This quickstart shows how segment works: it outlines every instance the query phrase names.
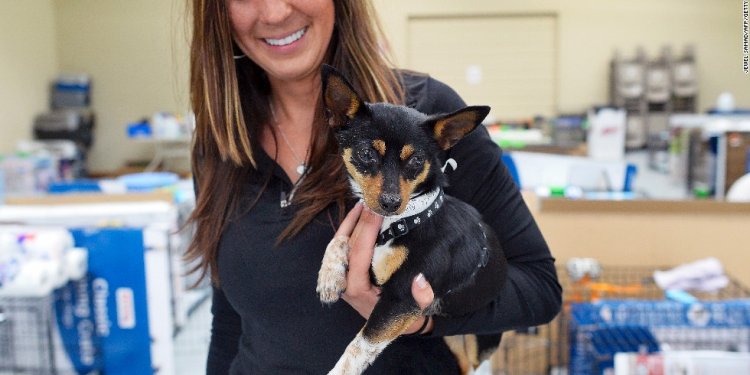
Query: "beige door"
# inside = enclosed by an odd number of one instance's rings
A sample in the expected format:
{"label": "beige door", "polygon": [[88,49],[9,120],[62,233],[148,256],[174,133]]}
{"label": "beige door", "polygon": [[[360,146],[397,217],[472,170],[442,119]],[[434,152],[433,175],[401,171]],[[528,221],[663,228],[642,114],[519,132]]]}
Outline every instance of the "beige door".
{"label": "beige door", "polygon": [[492,106],[491,117],[500,120],[511,120],[527,118],[537,115],[551,116],[556,114],[557,101],[556,90],[557,22],[554,14],[534,15],[508,15],[432,17],[410,17],[409,22],[408,65],[410,69],[427,73],[454,88],[468,104],[486,104]]}

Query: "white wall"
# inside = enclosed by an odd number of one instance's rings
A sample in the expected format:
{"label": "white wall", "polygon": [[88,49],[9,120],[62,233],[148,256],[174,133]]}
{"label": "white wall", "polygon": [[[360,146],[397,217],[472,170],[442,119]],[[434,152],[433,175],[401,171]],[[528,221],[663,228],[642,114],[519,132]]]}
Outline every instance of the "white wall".
{"label": "white wall", "polygon": [[14,151],[17,140],[30,138],[34,115],[48,109],[48,84],[57,72],[57,61],[54,30],[55,24],[52,0],[37,0],[33,1],[0,1],[0,154]]}
{"label": "white wall", "polygon": [[[48,83],[58,72],[87,72],[93,76],[93,106],[97,114],[97,127],[95,145],[90,156],[91,169],[95,171],[113,171],[128,160],[147,159],[152,155],[151,146],[131,143],[125,136],[125,124],[160,110],[183,112],[187,109],[188,52],[184,0],[155,1],[35,0],[34,1],[0,1],[0,152],[10,152],[18,139],[30,137],[33,115],[47,109]],[[398,61],[402,66],[406,66],[409,16],[443,15],[522,14],[555,14],[558,20],[557,105],[560,112],[580,111],[592,104],[606,102],[608,65],[615,48],[620,48],[626,56],[632,54],[638,45],[643,45],[649,54],[654,54],[667,42],[679,50],[687,43],[695,44],[700,78],[700,109],[711,108],[717,95],[724,90],[733,90],[738,105],[750,107],[750,77],[742,72],[740,2],[733,0],[534,0],[410,0],[375,0]]]}
{"label": "white wall", "polygon": [[93,78],[92,102],[97,118],[94,146],[90,155],[90,170],[95,171],[112,171],[122,166],[126,161],[149,159],[153,152],[152,146],[132,142],[126,135],[126,124],[136,121],[157,111],[184,113],[189,109],[189,99],[187,94],[188,70],[187,24],[184,19],[186,4],[184,0],[157,1],[147,0],[112,1],[80,0],[55,1],[58,65],[60,72],[88,72]]}
{"label": "white wall", "polygon": [[[697,57],[700,83],[699,110],[711,108],[720,92],[728,90],[734,93],[738,105],[750,107],[750,76],[744,74],[742,68],[741,31],[741,2],[734,0],[542,0],[462,0],[375,0],[376,7],[382,16],[383,24],[398,62],[403,66],[409,67],[408,54],[408,31],[409,17],[470,15],[555,14],[558,20],[557,93],[558,111],[563,112],[584,110],[593,104],[602,104],[607,101],[609,62],[615,50],[620,49],[624,56],[633,56],[637,46],[642,45],[650,57],[656,55],[664,44],[673,44],[673,53],[680,53],[686,44],[694,45]],[[491,48],[491,42],[466,41],[476,44],[477,48]]]}

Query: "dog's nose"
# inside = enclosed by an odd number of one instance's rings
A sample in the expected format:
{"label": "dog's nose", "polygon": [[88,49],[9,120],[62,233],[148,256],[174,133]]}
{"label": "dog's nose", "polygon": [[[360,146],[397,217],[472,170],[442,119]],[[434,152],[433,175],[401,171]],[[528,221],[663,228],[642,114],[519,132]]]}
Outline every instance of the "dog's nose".
{"label": "dog's nose", "polygon": [[401,199],[399,195],[393,194],[384,194],[380,196],[379,201],[381,208],[385,211],[389,213],[393,213],[399,208],[401,204]]}

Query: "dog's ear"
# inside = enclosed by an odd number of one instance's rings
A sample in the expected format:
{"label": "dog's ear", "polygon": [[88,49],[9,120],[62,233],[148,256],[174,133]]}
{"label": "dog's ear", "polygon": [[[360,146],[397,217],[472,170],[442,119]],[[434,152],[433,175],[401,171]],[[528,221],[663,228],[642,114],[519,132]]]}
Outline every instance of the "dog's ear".
{"label": "dog's ear", "polygon": [[452,147],[467,134],[476,128],[484,119],[488,114],[491,108],[487,106],[469,106],[449,114],[436,116],[429,119],[427,123],[428,130],[431,130],[433,136],[440,147],[444,150],[450,149]]}
{"label": "dog's ear", "polygon": [[328,119],[329,126],[334,129],[342,127],[350,120],[354,118],[357,113],[363,110],[364,104],[351,85],[341,73],[329,65],[323,64],[321,68],[321,72],[323,92],[323,101]]}

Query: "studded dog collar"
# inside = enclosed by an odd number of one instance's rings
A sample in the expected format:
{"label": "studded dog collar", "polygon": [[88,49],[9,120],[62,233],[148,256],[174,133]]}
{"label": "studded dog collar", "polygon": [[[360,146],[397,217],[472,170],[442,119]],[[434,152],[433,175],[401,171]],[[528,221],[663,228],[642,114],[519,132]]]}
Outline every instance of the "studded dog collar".
{"label": "studded dog collar", "polygon": [[[427,220],[434,215],[444,202],[444,193],[442,189],[438,188],[422,196],[414,199],[420,199],[425,202],[422,204],[417,203],[418,206],[425,206],[420,210],[418,209],[422,207],[413,207],[412,210],[418,212],[409,216],[400,217],[385,217],[384,222],[376,242],[376,246],[380,246],[384,245],[389,241],[404,235],[414,228]],[[409,206],[406,212],[408,215]]]}

